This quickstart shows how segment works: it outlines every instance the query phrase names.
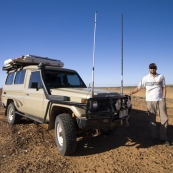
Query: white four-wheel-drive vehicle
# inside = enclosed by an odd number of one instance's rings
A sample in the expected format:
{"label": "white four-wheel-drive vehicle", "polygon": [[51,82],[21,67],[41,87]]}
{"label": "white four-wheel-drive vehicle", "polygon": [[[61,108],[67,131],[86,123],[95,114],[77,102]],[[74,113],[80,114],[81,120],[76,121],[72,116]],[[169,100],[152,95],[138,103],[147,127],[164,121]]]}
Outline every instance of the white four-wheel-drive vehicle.
{"label": "white four-wheel-drive vehicle", "polygon": [[90,91],[93,89],[87,87],[79,75],[75,70],[67,69],[63,68],[63,61],[31,55],[27,55],[14,59],[10,59],[4,62],[4,65],[2,69],[7,71],[7,76],[3,87],[2,96],[2,105],[5,109],[5,114],[10,124],[14,124],[19,123],[22,117],[26,117],[40,123],[48,123],[48,129],[55,129],[56,144],[59,151],[62,155],[69,155],[75,152],[77,144],[76,139],[77,135],[82,131],[94,130],[98,131],[111,129],[124,122],[128,123],[129,114],[131,109],[131,104],[129,96],[113,92],[98,90]]}

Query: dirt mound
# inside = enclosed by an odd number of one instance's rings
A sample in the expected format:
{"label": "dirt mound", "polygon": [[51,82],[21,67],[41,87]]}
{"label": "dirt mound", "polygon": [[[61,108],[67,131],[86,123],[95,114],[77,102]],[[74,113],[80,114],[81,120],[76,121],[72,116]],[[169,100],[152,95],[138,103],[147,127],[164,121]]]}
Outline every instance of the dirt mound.
{"label": "dirt mound", "polygon": [[[147,119],[145,101],[142,99],[133,98],[133,110],[131,113],[130,122],[130,126],[126,127],[122,126],[110,132],[111,133],[107,136],[102,135],[94,137],[87,136],[84,138],[77,138],[77,151],[71,156],[65,157],[59,154],[55,142],[54,135],[54,131],[46,131],[47,124],[38,125],[33,122],[23,119],[21,124],[12,126],[8,124],[2,108],[0,110],[0,173],[21,173],[34,172],[43,173],[82,172],[93,172],[97,173],[104,172],[155,172],[160,172],[169,173],[173,171],[173,146],[168,147],[161,145],[153,146],[150,139],[150,134]],[[168,137],[172,144],[173,138],[173,108],[169,108],[168,111],[169,118]]]}

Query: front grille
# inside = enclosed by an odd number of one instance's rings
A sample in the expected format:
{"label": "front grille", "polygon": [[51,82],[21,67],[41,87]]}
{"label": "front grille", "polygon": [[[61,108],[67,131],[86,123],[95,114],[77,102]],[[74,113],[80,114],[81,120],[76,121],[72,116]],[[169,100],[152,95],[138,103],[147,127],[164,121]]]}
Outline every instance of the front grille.
{"label": "front grille", "polygon": [[109,99],[106,99],[102,100],[98,100],[98,109],[96,110],[101,111],[111,109],[111,103]]}
{"label": "front grille", "polygon": [[[89,102],[88,108],[89,112],[93,112],[104,111],[109,111],[113,109],[114,111],[115,109],[115,103],[117,102],[118,98],[105,98],[101,99],[90,99]],[[93,109],[92,106],[93,101],[97,101],[98,103],[98,107],[97,109]]]}

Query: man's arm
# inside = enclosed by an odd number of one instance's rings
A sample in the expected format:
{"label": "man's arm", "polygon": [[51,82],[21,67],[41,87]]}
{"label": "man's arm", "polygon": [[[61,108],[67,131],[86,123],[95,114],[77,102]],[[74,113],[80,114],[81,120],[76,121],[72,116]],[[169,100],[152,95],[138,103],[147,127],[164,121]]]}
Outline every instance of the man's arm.
{"label": "man's arm", "polygon": [[165,99],[166,97],[166,87],[162,87],[162,98]]}
{"label": "man's arm", "polygon": [[128,95],[131,95],[137,93],[141,88],[138,86]]}
{"label": "man's arm", "polygon": [[165,99],[166,97],[166,85],[164,76],[162,74],[162,98]]}

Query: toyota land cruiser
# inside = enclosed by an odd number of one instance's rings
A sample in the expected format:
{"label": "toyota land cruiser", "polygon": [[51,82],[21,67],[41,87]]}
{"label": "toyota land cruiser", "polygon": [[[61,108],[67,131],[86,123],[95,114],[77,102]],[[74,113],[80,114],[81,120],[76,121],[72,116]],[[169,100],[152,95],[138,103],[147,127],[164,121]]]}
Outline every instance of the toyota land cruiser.
{"label": "toyota land cruiser", "polygon": [[74,70],[63,68],[63,64],[61,61],[53,59],[31,55],[27,55],[14,59],[10,59],[4,62],[4,65],[2,69],[7,71],[7,76],[3,87],[2,96],[2,105],[5,109],[5,114],[10,124],[20,123],[21,117],[26,117],[40,123],[48,123],[48,130],[55,129],[55,135],[57,147],[59,151],[62,155],[69,155],[76,151],[76,138],[78,133],[82,130],[104,130],[111,129],[118,125],[122,124],[124,122],[128,123],[128,120],[131,108],[130,96],[104,90],[94,89],[93,96],[92,93],[91,88],[87,88],[84,82],[77,72]]}

